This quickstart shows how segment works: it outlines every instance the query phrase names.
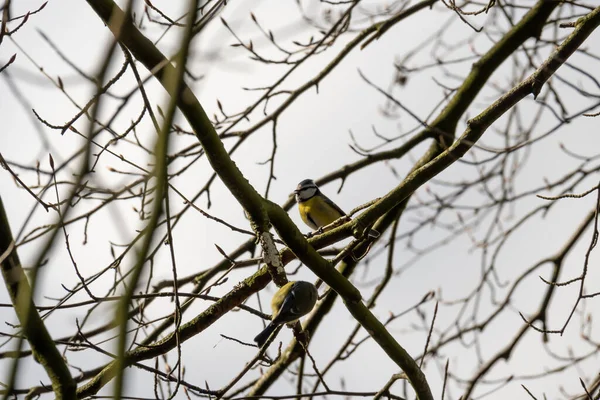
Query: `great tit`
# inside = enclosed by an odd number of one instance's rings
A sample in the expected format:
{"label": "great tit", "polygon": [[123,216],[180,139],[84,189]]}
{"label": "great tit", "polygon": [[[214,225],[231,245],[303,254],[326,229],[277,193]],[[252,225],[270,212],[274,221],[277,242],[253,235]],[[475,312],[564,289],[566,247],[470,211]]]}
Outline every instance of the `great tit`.
{"label": "great tit", "polygon": [[313,308],[316,303],[318,296],[317,288],[311,283],[304,281],[290,281],[279,289],[274,295],[271,302],[272,314],[272,319],[268,326],[254,338],[258,347],[262,347],[278,325],[296,321],[301,317],[309,313]]}
{"label": "great tit", "polygon": [[[346,215],[344,211],[320,191],[317,185],[310,179],[305,179],[299,183],[295,191],[294,191],[300,215],[303,221],[311,228],[315,230],[330,224],[334,221]],[[370,229],[368,235],[373,238],[377,238],[380,234],[376,230]]]}

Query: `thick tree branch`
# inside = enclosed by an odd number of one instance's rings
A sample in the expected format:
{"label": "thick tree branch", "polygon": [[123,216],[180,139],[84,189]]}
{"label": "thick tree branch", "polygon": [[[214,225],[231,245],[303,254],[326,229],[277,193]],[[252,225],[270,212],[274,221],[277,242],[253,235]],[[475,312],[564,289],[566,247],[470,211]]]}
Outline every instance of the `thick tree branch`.
{"label": "thick tree branch", "polygon": [[540,91],[542,86],[567,59],[586,39],[597,27],[600,19],[599,15],[599,8],[577,21],[575,30],[534,73],[474,118],[468,121],[468,127],[461,137],[442,153],[433,160],[411,174],[397,187],[352,221],[355,230],[373,223],[378,217],[412,194],[418,188],[462,157],[494,122],[529,94],[537,95]]}
{"label": "thick tree branch", "polygon": [[[50,379],[55,396],[58,400],[75,399],[76,384],[72,377],[67,365],[52,339],[33,303],[32,296],[32,291],[19,259],[11,231],[6,211],[0,197],[0,267],[5,284],[22,329],[23,334],[30,346],[35,358],[44,368]],[[11,395],[9,386],[6,397]]]}
{"label": "thick tree branch", "polygon": [[[106,23],[120,42],[130,49],[133,55],[155,74],[165,89],[176,99],[180,109],[192,127],[205,152],[209,162],[231,192],[249,214],[254,224],[255,231],[260,235],[269,229],[269,217],[279,234],[301,261],[305,264],[331,287],[343,297],[346,303],[352,305],[354,315],[359,316],[370,332],[376,333],[376,339],[388,354],[393,354],[393,359],[406,373],[410,381],[419,384],[414,387],[419,398],[423,400],[431,399],[431,393],[422,374],[417,365],[361,302],[360,292],[313,249],[288,216],[278,205],[264,200],[248,182],[229,156],[200,104],[188,86],[183,85],[181,91],[174,91],[165,81],[165,77],[173,73],[174,68],[161,52],[129,22],[122,10],[110,0],[88,0],[89,4]],[[86,385],[85,393],[89,393],[89,389]],[[82,395],[83,389],[78,393]]]}

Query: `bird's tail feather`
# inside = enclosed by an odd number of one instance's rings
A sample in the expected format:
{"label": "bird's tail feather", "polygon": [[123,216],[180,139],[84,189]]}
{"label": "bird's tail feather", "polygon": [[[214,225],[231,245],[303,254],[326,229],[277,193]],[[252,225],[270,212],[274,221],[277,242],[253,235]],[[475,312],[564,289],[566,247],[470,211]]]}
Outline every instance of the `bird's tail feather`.
{"label": "bird's tail feather", "polygon": [[254,338],[254,340],[259,348],[263,346],[265,342],[266,342],[278,325],[275,324],[271,322],[267,327]]}

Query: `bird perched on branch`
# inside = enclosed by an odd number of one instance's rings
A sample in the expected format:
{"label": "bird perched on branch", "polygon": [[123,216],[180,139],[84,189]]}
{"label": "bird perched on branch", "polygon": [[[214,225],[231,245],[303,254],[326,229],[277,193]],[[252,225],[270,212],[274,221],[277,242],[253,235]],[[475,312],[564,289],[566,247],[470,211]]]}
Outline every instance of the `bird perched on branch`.
{"label": "bird perched on branch", "polygon": [[254,338],[258,347],[262,347],[278,325],[293,322],[310,312],[313,308],[318,298],[318,292],[316,287],[311,283],[304,281],[290,281],[279,289],[274,295],[271,302],[272,314],[272,319],[268,326]]}
{"label": "bird perched on branch", "polygon": [[[311,228],[316,230],[330,224],[340,218],[346,216],[345,212],[331,200],[321,192],[312,179],[305,179],[299,183],[295,191],[294,191],[300,215],[303,221]],[[368,237],[376,238],[381,235],[376,230],[370,229],[368,233]]]}

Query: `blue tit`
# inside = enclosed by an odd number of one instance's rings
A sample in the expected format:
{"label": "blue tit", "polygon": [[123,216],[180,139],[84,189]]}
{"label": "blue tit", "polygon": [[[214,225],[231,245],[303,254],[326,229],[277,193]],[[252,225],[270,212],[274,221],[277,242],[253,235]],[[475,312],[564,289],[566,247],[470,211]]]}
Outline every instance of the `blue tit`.
{"label": "blue tit", "polygon": [[258,347],[262,347],[278,325],[296,321],[301,317],[309,313],[313,308],[316,303],[318,296],[317,288],[311,283],[304,281],[290,281],[279,289],[274,295],[271,302],[272,314],[272,319],[268,326],[254,338]]}
{"label": "blue tit", "polygon": [[[310,179],[305,179],[299,183],[295,191],[294,191],[300,215],[303,221],[311,228],[315,230],[323,227],[346,215],[344,211],[320,191],[317,185]],[[374,238],[380,237],[378,232],[370,228],[368,235]]]}

